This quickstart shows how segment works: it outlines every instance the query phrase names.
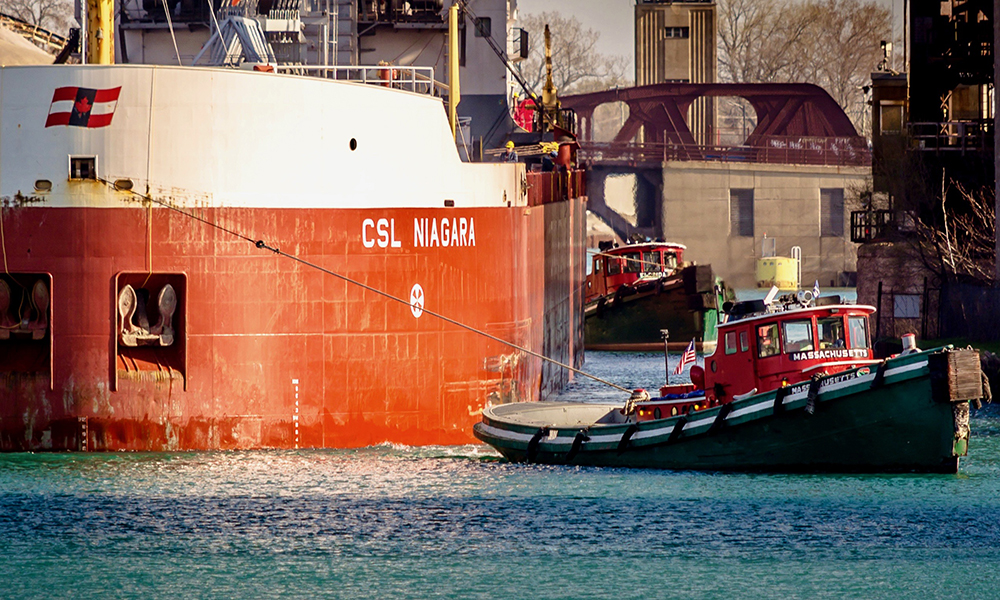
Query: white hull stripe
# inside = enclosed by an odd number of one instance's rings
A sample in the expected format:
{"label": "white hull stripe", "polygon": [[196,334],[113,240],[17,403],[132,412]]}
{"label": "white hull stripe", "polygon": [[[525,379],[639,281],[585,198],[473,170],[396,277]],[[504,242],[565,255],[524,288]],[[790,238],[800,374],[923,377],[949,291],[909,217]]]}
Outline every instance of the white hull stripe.
{"label": "white hull stripe", "polygon": [[[516,432],[495,427],[484,423],[479,423],[481,430],[486,434],[494,438],[527,443],[533,438],[534,434]],[[876,373],[870,374],[821,387],[820,395],[829,391],[834,391],[873,381]],[[646,440],[659,437],[669,436],[675,425],[676,421],[665,426],[639,431],[632,436],[631,440]],[[754,405],[736,410],[727,415],[726,420],[774,409],[774,399]],[[885,370],[885,377],[893,376],[921,369],[928,365],[926,360]],[[590,432],[589,443],[602,444],[614,444],[620,441],[622,434],[596,434]],[[683,431],[692,430],[711,425],[716,420],[716,413],[700,419],[687,422],[683,427]],[[558,445],[570,447],[574,441],[574,437],[562,436],[551,439],[544,436],[539,441],[549,446]],[[783,405],[807,398],[808,390],[787,396],[783,401]],[[572,431],[572,428],[565,428],[560,431]]]}

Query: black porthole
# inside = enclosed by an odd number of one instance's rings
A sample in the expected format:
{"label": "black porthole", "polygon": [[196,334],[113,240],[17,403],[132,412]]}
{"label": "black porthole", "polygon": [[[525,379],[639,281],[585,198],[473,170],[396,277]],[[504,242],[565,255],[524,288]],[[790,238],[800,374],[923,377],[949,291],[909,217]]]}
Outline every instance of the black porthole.
{"label": "black porthole", "polygon": [[654,410],[654,418],[656,419],[660,419],[661,417],[661,409],[657,406]]}
{"label": "black porthole", "polygon": [[717,370],[717,366],[716,361],[712,360],[710,366],[713,373],[715,373]]}
{"label": "black porthole", "polygon": [[355,151],[357,148],[357,141],[355,138],[351,138],[349,145],[351,151]]}

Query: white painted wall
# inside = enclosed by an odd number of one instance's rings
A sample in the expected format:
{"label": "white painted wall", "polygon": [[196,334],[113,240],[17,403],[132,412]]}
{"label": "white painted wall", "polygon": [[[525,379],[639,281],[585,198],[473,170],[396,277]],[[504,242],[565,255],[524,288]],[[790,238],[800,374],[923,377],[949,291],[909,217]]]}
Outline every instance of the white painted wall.
{"label": "white painted wall", "polygon": [[[135,190],[189,204],[258,207],[439,207],[449,198],[458,206],[496,206],[524,204],[521,186],[521,165],[462,163],[458,156],[440,99],[378,86],[225,69],[132,65],[90,66],[0,67],[0,196],[31,195],[37,178],[53,182],[53,191],[42,196],[46,205],[119,205],[123,196],[104,187],[68,181],[69,155],[97,155],[99,176],[110,181],[124,177],[135,181]],[[123,87],[111,124],[105,128],[44,127],[55,88],[73,86],[101,89]],[[357,140],[357,150],[350,150],[350,139]]]}

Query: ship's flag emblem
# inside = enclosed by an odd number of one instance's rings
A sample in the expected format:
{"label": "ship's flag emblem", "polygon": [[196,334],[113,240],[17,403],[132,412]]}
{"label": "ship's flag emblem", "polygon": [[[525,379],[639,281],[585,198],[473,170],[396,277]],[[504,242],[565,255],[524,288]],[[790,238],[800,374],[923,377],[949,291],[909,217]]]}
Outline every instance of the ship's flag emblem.
{"label": "ship's flag emblem", "polygon": [[48,127],[61,125],[93,128],[104,127],[110,125],[116,108],[121,87],[106,89],[96,89],[77,87],[63,87],[55,89],[45,126]]}

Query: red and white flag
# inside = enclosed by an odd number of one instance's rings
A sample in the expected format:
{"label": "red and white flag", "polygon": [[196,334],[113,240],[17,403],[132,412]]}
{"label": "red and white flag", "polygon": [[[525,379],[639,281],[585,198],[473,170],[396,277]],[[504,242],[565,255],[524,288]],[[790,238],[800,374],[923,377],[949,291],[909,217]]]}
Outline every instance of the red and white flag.
{"label": "red and white flag", "polygon": [[96,89],[77,87],[63,87],[55,89],[45,126],[48,127],[61,125],[93,128],[104,127],[110,125],[116,108],[121,86],[115,88],[105,89]]}
{"label": "red and white flag", "polygon": [[681,375],[687,365],[692,364],[696,361],[695,341],[693,338],[682,355],[681,358],[673,372],[674,375]]}

